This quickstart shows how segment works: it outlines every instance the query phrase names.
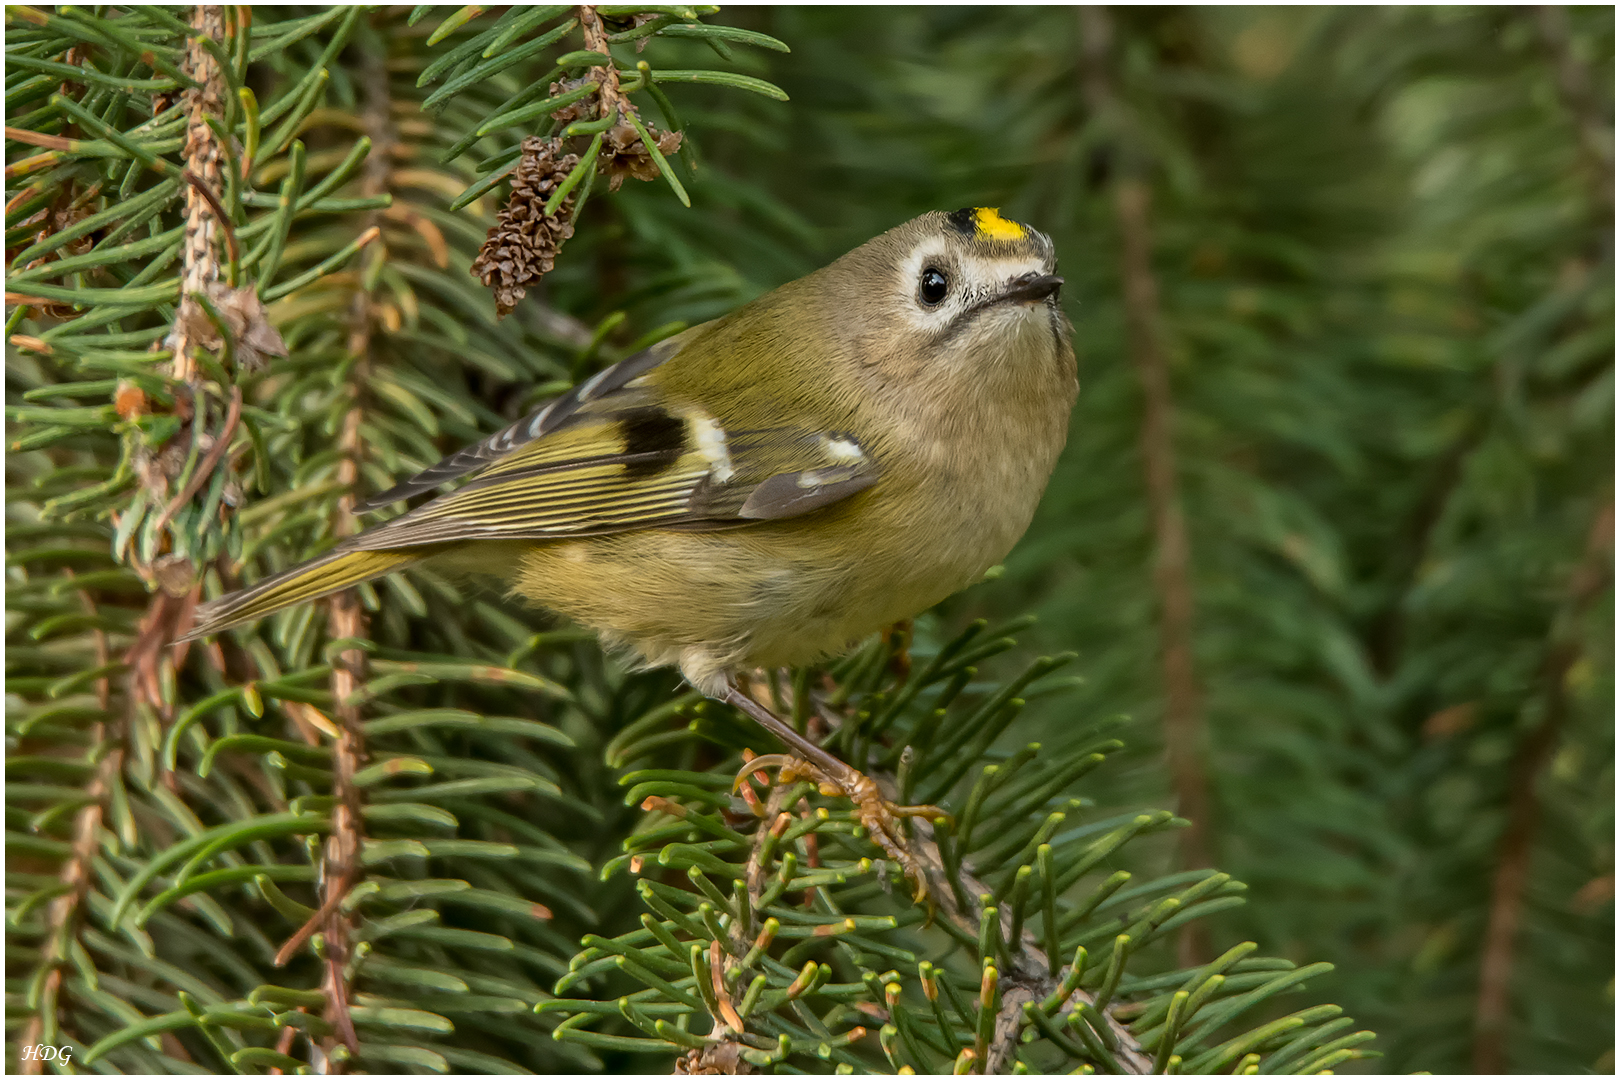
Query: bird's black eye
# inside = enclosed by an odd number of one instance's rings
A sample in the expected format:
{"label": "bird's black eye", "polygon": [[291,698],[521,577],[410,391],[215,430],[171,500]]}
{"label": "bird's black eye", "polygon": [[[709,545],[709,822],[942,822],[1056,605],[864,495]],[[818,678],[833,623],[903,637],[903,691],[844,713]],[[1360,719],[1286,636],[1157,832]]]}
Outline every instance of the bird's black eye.
{"label": "bird's black eye", "polygon": [[947,294],[950,282],[944,272],[935,267],[928,267],[921,273],[919,293],[923,302],[931,306],[939,304]]}

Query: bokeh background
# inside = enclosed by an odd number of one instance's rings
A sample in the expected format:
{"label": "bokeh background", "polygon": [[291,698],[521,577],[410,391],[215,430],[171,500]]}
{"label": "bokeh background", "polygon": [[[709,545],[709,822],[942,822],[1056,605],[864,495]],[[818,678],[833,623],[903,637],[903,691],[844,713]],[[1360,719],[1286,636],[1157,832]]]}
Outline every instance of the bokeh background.
{"label": "bokeh background", "polygon": [[[782,38],[791,55],[736,52],[736,65],[787,89],[787,103],[694,86],[677,96],[697,152],[691,212],[651,184],[595,201],[547,286],[556,305],[590,319],[627,311],[626,334],[715,316],[924,210],[989,204],[1054,236],[1081,363],[1082,390],[1066,452],[1037,521],[1000,576],[951,601],[938,619],[1039,614],[1025,648],[1078,650],[1082,692],[1030,714],[1008,738],[1063,747],[1077,719],[1126,714],[1130,764],[1090,792],[1104,808],[1208,803],[1201,831],[1141,855],[1162,865],[1209,859],[1251,884],[1250,905],[1215,921],[1212,944],[1255,938],[1269,951],[1338,965],[1314,990],[1380,1032],[1381,1070],[1613,1072],[1613,8],[791,8],[728,8],[719,18]],[[1167,717],[1166,647],[1189,660]],[[1148,484],[1149,461],[1173,464],[1173,489]]]}

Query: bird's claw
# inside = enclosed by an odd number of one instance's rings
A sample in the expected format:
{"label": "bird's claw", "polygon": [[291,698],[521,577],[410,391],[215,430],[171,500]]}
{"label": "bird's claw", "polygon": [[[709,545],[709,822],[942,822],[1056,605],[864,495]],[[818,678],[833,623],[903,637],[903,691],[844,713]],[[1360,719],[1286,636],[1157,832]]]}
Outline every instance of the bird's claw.
{"label": "bird's claw", "polygon": [[745,751],[745,763],[735,776],[731,789],[733,793],[743,787],[750,775],[754,774],[757,781],[768,786],[772,783],[766,770],[774,768],[779,770],[778,783],[792,783],[800,778],[799,766],[805,766],[803,759],[788,754],[752,755],[750,751]]}
{"label": "bird's claw", "polygon": [[777,782],[787,784],[802,779],[814,780],[822,794],[832,797],[843,796],[853,804],[858,822],[866,829],[868,835],[901,869],[914,886],[913,900],[920,903],[928,897],[927,875],[910,849],[909,839],[900,824],[903,818],[949,819],[947,812],[934,805],[899,806],[888,801],[872,778],[846,765],[842,774],[836,775],[796,755],[774,754],[750,758],[736,776],[732,790],[745,783],[749,774],[772,768],[778,769]]}

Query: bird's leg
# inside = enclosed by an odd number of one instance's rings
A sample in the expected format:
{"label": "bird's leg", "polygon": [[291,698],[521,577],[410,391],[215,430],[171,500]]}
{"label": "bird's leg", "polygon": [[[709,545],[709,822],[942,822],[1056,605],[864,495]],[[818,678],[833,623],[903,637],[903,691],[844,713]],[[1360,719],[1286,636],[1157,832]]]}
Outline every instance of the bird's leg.
{"label": "bird's leg", "polygon": [[737,783],[745,782],[747,774],[761,768],[780,767],[784,782],[802,776],[816,781],[825,795],[843,795],[854,804],[858,819],[875,842],[898,863],[915,887],[914,899],[922,900],[927,894],[927,878],[911,850],[900,820],[907,817],[924,817],[931,820],[950,816],[945,811],[933,805],[899,806],[887,801],[875,781],[806,738],[747,694],[728,684],[723,701],[742,710],[789,749],[790,754],[753,758],[738,775]]}

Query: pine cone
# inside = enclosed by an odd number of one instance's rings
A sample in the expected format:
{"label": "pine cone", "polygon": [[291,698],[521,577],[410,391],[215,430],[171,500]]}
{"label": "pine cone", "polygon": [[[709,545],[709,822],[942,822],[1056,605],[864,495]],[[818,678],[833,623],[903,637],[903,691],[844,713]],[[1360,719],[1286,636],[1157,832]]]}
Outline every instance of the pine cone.
{"label": "pine cone", "polygon": [[563,155],[561,139],[546,140],[530,135],[522,144],[523,156],[513,175],[511,195],[470,270],[494,293],[498,315],[509,314],[528,289],[552,269],[561,244],[573,235],[573,228],[567,219],[574,197],[565,198],[555,217],[547,217],[543,210],[547,200],[578,162],[578,154]]}
{"label": "pine cone", "polygon": [[[659,176],[658,168],[634,127],[622,116],[605,136],[598,162],[598,172],[608,176],[610,190],[617,191],[626,177],[642,180],[653,180]],[[662,153],[668,157],[678,152],[682,141],[682,133],[661,131],[648,123],[647,129]]]}

